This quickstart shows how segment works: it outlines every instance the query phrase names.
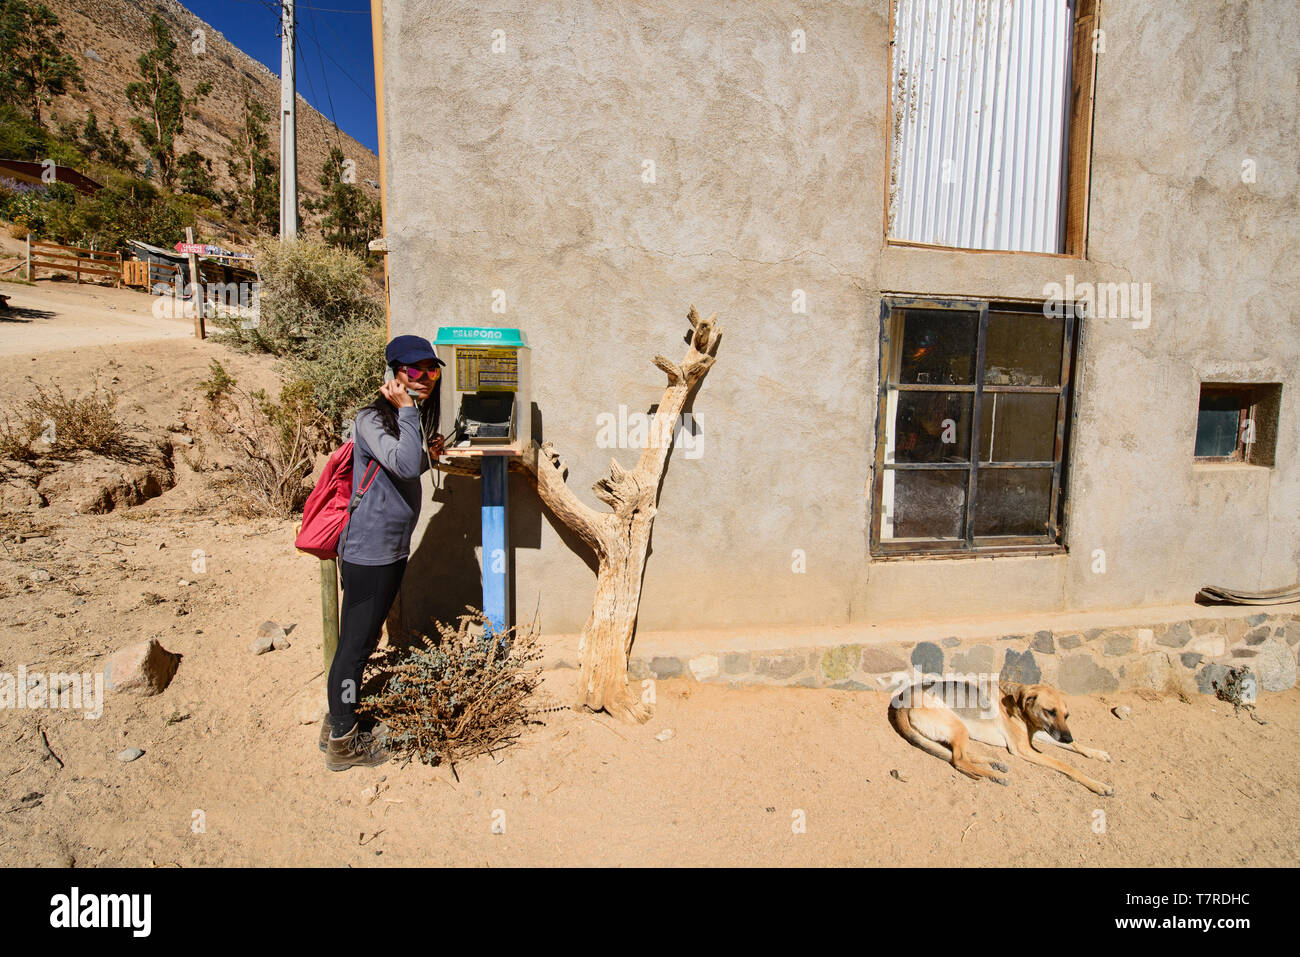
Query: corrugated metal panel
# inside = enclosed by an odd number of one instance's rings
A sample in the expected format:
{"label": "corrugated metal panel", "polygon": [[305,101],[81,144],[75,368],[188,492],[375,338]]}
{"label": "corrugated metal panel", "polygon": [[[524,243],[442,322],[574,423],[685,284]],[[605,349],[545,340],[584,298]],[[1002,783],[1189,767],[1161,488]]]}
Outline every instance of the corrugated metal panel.
{"label": "corrugated metal panel", "polygon": [[893,239],[965,248],[1063,252],[1067,117],[1073,0],[897,0],[895,19],[892,168],[891,172],[889,234]]}

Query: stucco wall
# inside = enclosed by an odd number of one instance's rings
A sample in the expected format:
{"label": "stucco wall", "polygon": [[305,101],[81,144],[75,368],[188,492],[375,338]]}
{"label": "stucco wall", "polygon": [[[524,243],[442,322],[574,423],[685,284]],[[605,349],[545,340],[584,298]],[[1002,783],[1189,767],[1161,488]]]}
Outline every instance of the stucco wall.
{"label": "stucco wall", "polygon": [[[590,488],[614,454],[627,464],[635,453],[597,447],[598,414],[648,410],[663,388],[650,357],[681,352],[686,307],[718,312],[725,331],[717,362],[692,403],[702,454],[673,454],[662,491],[639,623],[641,629],[950,616],[1186,602],[1203,583],[1266,588],[1300,579],[1300,483],[1297,479],[1297,223],[1300,8],[1287,4],[1115,2],[1101,10],[1107,45],[1098,62],[1088,260],[903,248],[883,243],[889,23],[886,0],[857,3],[532,2],[448,3],[384,0],[384,79],[392,332],[432,335],[440,324],[518,325],[529,333],[542,432],[568,459],[571,487],[598,509]],[[1151,283],[1153,316],[1144,330],[1123,319],[1090,321],[1081,336],[1066,556],[871,562],[868,549],[881,291],[1034,298],[1069,274],[1077,281]],[[511,479],[517,611],[553,632],[579,629],[595,583],[583,546],[556,528],[524,483]],[[449,479],[425,517],[403,597],[403,616],[448,615],[476,597],[477,484]],[[1201,379],[1283,382],[1276,467],[1192,465],[1198,386]],[[807,315],[791,313],[792,290],[806,291]],[[806,31],[807,52],[791,53],[793,29]],[[1257,182],[1241,182],[1243,159],[1256,160]],[[1092,572],[1094,549],[1105,549],[1106,574]],[[507,312],[492,313],[493,290],[504,290]],[[656,183],[642,182],[643,160],[655,161]],[[794,549],[806,553],[806,573],[792,572]],[[491,52],[494,30],[504,31],[504,52]]]}

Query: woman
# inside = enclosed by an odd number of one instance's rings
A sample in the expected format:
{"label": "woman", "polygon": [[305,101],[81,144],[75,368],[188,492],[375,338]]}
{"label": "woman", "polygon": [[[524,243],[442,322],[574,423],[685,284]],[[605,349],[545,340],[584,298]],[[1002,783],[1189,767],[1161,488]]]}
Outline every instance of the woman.
{"label": "woman", "polygon": [[343,592],[338,645],[328,677],[329,714],[320,734],[328,768],[334,770],[382,764],[389,756],[380,735],[358,725],[356,709],[365,664],[378,642],[382,627],[399,587],[409,555],[411,535],[421,510],[420,476],[443,451],[443,436],[438,433],[440,360],[427,340],[411,334],[395,337],[386,347],[385,360],[395,376],[381,387],[379,398],[358,412],[354,426],[353,495],[372,461],[380,468],[346,524],[339,547],[339,566]]}

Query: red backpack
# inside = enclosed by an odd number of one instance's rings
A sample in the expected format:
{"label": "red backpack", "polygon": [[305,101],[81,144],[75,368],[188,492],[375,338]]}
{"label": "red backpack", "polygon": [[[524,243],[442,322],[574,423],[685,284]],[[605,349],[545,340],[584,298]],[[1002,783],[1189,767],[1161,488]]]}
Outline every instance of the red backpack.
{"label": "red backpack", "polygon": [[296,549],[324,560],[336,558],[341,537],[348,520],[379,471],[379,463],[372,460],[355,495],[352,494],[352,469],[354,442],[349,440],[329,456],[320,478],[304,504],[303,519],[294,543]]}

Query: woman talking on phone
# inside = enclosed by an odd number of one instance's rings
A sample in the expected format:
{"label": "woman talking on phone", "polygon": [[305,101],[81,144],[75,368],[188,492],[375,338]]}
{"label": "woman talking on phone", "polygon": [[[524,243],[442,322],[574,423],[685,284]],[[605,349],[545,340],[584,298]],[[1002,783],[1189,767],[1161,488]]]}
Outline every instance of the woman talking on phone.
{"label": "woman talking on phone", "polygon": [[357,413],[353,435],[353,496],[372,462],[380,466],[344,528],[337,552],[343,595],[340,613],[338,646],[328,676],[329,714],[320,734],[329,770],[382,764],[389,756],[381,735],[359,724],[356,709],[365,663],[377,645],[385,618],[396,596],[408,559],[412,532],[421,511],[421,475],[442,452],[444,437],[438,433],[440,361],[427,339],[405,334],[388,343],[384,358],[394,376],[382,386],[379,397]]}

